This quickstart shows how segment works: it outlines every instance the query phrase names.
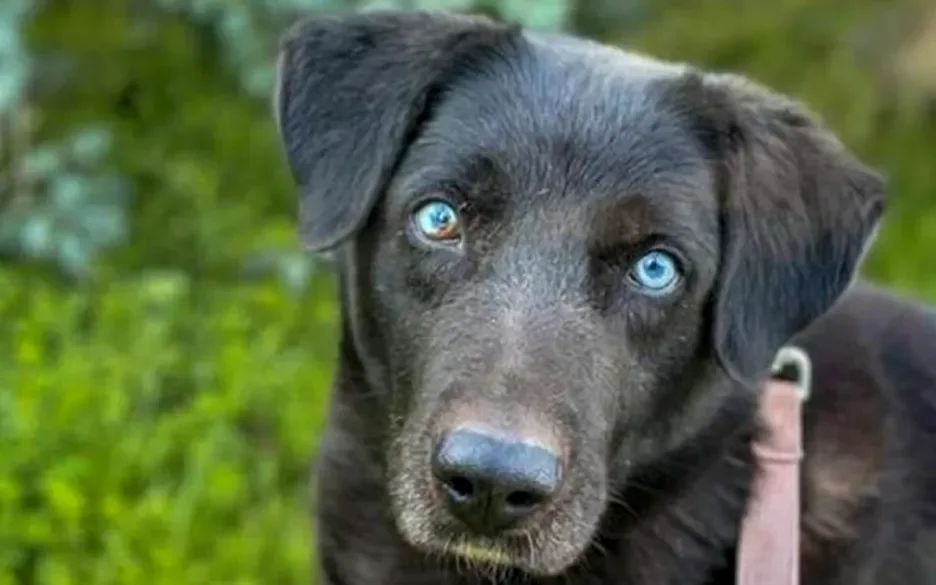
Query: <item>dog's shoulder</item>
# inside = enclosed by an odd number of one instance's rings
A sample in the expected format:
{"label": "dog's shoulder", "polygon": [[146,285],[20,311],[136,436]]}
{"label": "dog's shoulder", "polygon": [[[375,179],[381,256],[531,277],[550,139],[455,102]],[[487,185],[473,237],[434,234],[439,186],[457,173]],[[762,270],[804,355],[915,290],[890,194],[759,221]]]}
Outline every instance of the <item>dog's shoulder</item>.
{"label": "dog's shoulder", "polygon": [[848,291],[832,310],[792,340],[808,352],[813,363],[812,393],[806,409],[804,436],[806,455],[804,474],[804,550],[807,563],[833,563],[840,554],[863,554],[882,559],[886,567],[854,567],[862,571],[921,572],[927,556],[911,552],[936,540],[936,310],[868,283],[858,283]]}
{"label": "dog's shoulder", "polygon": [[890,403],[888,411],[897,416],[907,406],[915,405],[917,415],[936,407],[936,309],[870,283],[861,282],[854,285],[828,313],[794,338],[793,343],[808,351],[814,364],[814,384],[819,388],[816,400],[822,404],[849,384],[854,386],[842,399],[853,397],[857,394],[877,394]]}

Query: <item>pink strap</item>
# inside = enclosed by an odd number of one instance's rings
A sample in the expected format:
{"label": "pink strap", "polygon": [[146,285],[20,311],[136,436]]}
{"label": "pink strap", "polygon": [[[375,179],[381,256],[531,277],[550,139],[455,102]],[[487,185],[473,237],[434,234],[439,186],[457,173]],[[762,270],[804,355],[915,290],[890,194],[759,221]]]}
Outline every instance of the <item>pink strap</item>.
{"label": "pink strap", "polygon": [[[736,575],[738,585],[799,585],[800,527],[800,464],[802,457],[802,403],[805,394],[802,388],[791,382],[770,379],[766,382],[761,405],[761,415],[769,430],[769,435],[754,447],[760,470],[748,508],[742,524]],[[808,375],[808,367],[801,374]]]}

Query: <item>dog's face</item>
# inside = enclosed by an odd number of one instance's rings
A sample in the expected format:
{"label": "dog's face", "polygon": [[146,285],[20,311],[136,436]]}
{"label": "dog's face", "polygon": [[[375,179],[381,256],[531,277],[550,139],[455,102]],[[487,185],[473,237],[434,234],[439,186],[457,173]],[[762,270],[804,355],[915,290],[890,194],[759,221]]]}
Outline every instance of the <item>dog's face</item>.
{"label": "dog's face", "polygon": [[735,77],[704,74],[573,39],[538,37],[488,20],[450,15],[375,13],[312,19],[294,28],[284,40],[275,105],[289,163],[300,186],[302,234],[311,251],[335,250],[341,266],[346,316],[356,350],[376,388],[387,392],[385,455],[390,496],[398,529],[410,543],[429,552],[454,553],[485,564],[514,566],[534,574],[557,574],[576,561],[594,537],[600,518],[635,466],[647,466],[697,436],[721,409],[749,398],[753,389],[730,380],[758,378],[787,338],[826,311],[848,286],[882,213],[883,181],[846,153],[837,141],[796,105]]}

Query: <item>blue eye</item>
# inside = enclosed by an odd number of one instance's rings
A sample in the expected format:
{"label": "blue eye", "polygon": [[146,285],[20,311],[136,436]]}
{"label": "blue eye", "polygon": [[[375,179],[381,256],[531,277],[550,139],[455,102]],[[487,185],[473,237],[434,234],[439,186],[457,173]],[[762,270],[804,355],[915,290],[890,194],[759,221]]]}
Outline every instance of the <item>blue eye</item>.
{"label": "blue eye", "polygon": [[431,201],[422,205],[415,210],[413,217],[414,225],[420,236],[432,242],[451,242],[459,239],[461,234],[461,227],[457,212],[451,205],[442,201]]}
{"label": "blue eye", "polygon": [[680,281],[681,275],[676,257],[666,252],[659,250],[652,250],[639,258],[632,267],[628,275],[633,284],[643,293],[653,295],[664,295],[670,293]]}

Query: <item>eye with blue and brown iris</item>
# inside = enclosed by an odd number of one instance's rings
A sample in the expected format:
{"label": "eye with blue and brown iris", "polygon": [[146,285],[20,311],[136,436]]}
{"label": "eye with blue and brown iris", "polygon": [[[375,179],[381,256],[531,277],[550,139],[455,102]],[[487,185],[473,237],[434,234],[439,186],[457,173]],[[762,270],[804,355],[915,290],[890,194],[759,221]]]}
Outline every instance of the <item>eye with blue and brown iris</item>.
{"label": "eye with blue and brown iris", "polygon": [[453,245],[461,242],[462,232],[461,220],[457,211],[451,204],[441,200],[430,200],[418,206],[413,212],[411,218],[412,229],[420,240],[426,243],[434,245]]}

